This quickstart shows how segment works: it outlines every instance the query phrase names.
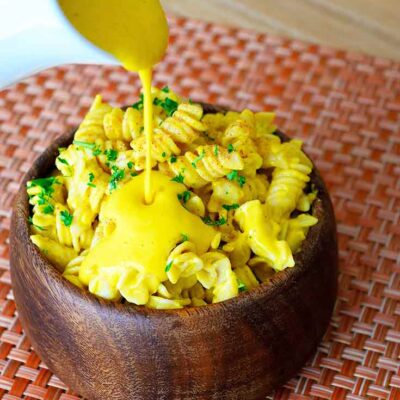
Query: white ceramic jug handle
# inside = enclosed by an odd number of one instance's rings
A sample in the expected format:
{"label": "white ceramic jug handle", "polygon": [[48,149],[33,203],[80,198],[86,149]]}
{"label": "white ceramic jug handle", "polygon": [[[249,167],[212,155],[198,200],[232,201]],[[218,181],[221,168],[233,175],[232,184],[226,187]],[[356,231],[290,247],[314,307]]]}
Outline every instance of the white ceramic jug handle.
{"label": "white ceramic jug handle", "polygon": [[41,70],[57,65],[73,63],[118,64],[115,58],[93,45],[75,30],[63,14],[56,0],[0,0],[0,89]]}

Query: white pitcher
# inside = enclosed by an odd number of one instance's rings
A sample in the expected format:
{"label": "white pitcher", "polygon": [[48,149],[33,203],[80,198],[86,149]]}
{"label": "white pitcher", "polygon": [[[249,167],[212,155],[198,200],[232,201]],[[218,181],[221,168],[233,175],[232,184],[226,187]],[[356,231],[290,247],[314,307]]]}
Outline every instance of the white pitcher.
{"label": "white pitcher", "polygon": [[0,0],[0,90],[13,83],[42,70],[58,65],[74,63],[111,64],[118,64],[117,60],[109,54],[93,45],[76,31],[64,15],[56,0]]}

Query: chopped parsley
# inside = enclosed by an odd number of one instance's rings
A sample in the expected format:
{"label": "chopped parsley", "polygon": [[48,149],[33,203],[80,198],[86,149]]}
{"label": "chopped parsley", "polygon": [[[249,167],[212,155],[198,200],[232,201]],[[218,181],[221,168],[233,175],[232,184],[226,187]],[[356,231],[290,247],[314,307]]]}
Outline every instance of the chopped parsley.
{"label": "chopped parsley", "polygon": [[68,166],[69,166],[69,164],[67,160],[63,158],[61,158],[60,156],[58,157],[57,158],[59,162]]}
{"label": "chopped parsley", "polygon": [[162,155],[163,158],[167,157],[166,156],[166,152],[163,152]]}
{"label": "chopped parsley", "polygon": [[54,210],[55,209],[53,204],[49,203],[47,203],[43,208],[43,213],[46,214],[53,214]]}
{"label": "chopped parsley", "polygon": [[183,185],[184,181],[184,177],[180,172],[178,175],[171,179],[171,181],[177,182],[178,183],[182,183]]}
{"label": "chopped parsley", "polygon": [[177,161],[177,157],[174,155],[173,154],[170,158],[170,163],[175,163]]}
{"label": "chopped parsley", "polygon": [[183,202],[184,204],[190,199],[191,195],[190,191],[187,191],[187,190],[183,192],[178,194],[177,196],[179,200]]}
{"label": "chopped parsley", "polygon": [[85,142],[85,141],[74,140],[73,143],[75,145],[79,147],[86,148],[86,149],[90,149],[94,150],[96,148],[96,144],[94,143]]}
{"label": "chopped parsley", "polygon": [[52,176],[50,177],[44,178],[40,178],[32,180],[28,182],[28,187],[38,186],[47,191],[48,190],[52,187],[53,184],[60,184],[59,180],[58,182],[56,178],[57,177]]}
{"label": "chopped parsley", "polygon": [[233,153],[231,152],[235,151],[234,146],[232,144],[228,144],[227,149],[228,149],[228,153]]}
{"label": "chopped parsley", "polygon": [[39,194],[35,195],[37,198],[37,205],[43,206],[42,210],[44,214],[53,214],[54,210],[54,205],[48,200],[51,198],[54,191],[53,184],[61,184],[55,177],[50,177],[46,178],[39,178],[28,182],[27,186],[28,188],[35,187],[39,187],[41,190]]}
{"label": "chopped parsley", "polygon": [[160,98],[155,98],[153,102],[154,105],[159,106],[164,109],[168,116],[172,116],[175,112],[177,109],[179,105],[177,102],[172,99],[168,97],[167,96],[164,100],[158,99]]}
{"label": "chopped parsley", "polygon": [[231,181],[236,181],[239,183],[240,187],[244,187],[242,186],[246,183],[246,179],[244,176],[240,175],[239,175],[237,170],[234,170],[232,171],[226,175],[227,179]]}
{"label": "chopped parsley", "polygon": [[241,281],[238,278],[238,288],[239,292],[243,292],[248,290],[247,286]]}
{"label": "chopped parsley", "polygon": [[89,181],[88,181],[87,185],[91,187],[96,187],[95,183],[94,185],[93,182],[95,177],[93,173],[91,172],[90,172],[88,177]]}
{"label": "chopped parsley", "polygon": [[142,110],[144,106],[143,99],[143,94],[140,94],[140,100],[132,105],[131,107],[137,110]]}
{"label": "chopped parsley", "polygon": [[99,147],[95,147],[92,151],[93,156],[99,156],[102,152],[100,148]]}
{"label": "chopped parsley", "polygon": [[108,161],[114,161],[116,160],[118,155],[118,151],[114,149],[108,149],[104,151],[104,153],[106,156]]}
{"label": "chopped parsley", "polygon": [[39,230],[44,231],[45,229],[45,228],[38,225],[34,224],[31,216],[29,217],[28,218],[28,223],[33,226]]}
{"label": "chopped parsley", "polygon": [[166,266],[165,268],[165,272],[169,272],[170,268],[171,269],[173,262],[174,261],[170,261]]}
{"label": "chopped parsley", "polygon": [[127,167],[130,169],[134,168],[133,167],[133,163],[134,162],[130,161],[127,163]]}
{"label": "chopped parsley", "polygon": [[138,175],[138,173],[136,172],[131,172],[130,175],[132,177],[134,177]]}
{"label": "chopped parsley", "polygon": [[167,86],[164,87],[160,90],[165,93],[169,93],[170,91],[169,87]]}
{"label": "chopped parsley", "polygon": [[73,217],[74,216],[67,211],[68,210],[64,210],[60,212],[60,216],[61,220],[66,227],[69,227],[72,223]]}
{"label": "chopped parsley", "polygon": [[185,242],[189,240],[189,238],[187,234],[183,233],[181,233],[182,241],[183,242]]}
{"label": "chopped parsley", "polygon": [[246,182],[246,178],[244,176],[240,175],[239,175],[237,180],[241,188],[242,187],[243,187]]}
{"label": "chopped parsley", "polygon": [[117,183],[123,179],[125,175],[125,173],[123,169],[119,169],[118,167],[114,166],[112,166],[111,171],[112,169],[112,174],[109,183],[109,187],[110,193],[113,189],[114,191],[117,187]]}
{"label": "chopped parsley", "polygon": [[67,149],[65,148],[67,147],[59,147],[58,150],[60,154]]}
{"label": "chopped parsley", "polygon": [[197,164],[203,157],[204,159],[205,154],[205,150],[203,149],[199,156],[196,157],[192,163],[191,163],[194,168],[197,168]]}
{"label": "chopped parsley", "polygon": [[215,156],[218,156],[219,152],[219,150],[218,145],[215,145],[214,148],[214,152]]}
{"label": "chopped parsley", "polygon": [[237,209],[238,207],[239,209],[239,204],[237,203],[233,203],[235,204],[228,205],[226,204],[222,205],[223,208],[228,211]]}
{"label": "chopped parsley", "polygon": [[226,224],[227,220],[223,217],[221,217],[217,220],[213,220],[209,217],[211,216],[205,216],[207,217],[203,217],[202,219],[205,224],[212,226],[220,226]]}

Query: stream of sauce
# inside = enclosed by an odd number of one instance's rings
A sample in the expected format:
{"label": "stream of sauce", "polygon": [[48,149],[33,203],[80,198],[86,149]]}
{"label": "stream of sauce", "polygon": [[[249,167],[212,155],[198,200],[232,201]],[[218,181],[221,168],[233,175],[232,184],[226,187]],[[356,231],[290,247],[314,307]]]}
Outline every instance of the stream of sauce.
{"label": "stream of sauce", "polygon": [[185,190],[184,186],[176,183],[160,173],[152,170],[151,147],[153,132],[153,101],[151,93],[152,70],[154,65],[160,61],[165,54],[168,42],[168,26],[165,14],[158,0],[58,0],[65,15],[74,27],[92,43],[116,57],[126,70],[138,72],[142,83],[144,99],[144,129],[147,147],[145,172],[134,179],[111,195],[101,212],[102,217],[114,223],[116,227],[111,234],[98,242],[82,264],[80,277],[87,283],[89,277],[98,266],[109,267],[125,263],[136,263],[140,269],[151,273],[161,281],[166,279],[165,263],[169,253],[181,239],[183,233],[195,244],[199,253],[206,251],[215,233],[214,229],[203,223],[200,218],[187,211],[177,199],[178,193]]}

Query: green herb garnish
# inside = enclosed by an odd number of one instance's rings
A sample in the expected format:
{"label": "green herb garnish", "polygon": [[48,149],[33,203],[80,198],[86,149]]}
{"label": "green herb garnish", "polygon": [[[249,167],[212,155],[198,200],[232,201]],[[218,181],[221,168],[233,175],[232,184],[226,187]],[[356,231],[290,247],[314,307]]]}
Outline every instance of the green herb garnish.
{"label": "green herb garnish", "polygon": [[180,172],[178,175],[171,179],[171,181],[177,182],[178,183],[182,183],[183,185],[184,181],[184,177]]}
{"label": "green herb garnish", "polygon": [[39,196],[43,197],[46,196],[51,197],[51,195],[54,191],[53,184],[60,184],[60,182],[55,178],[57,177],[51,176],[53,177],[41,178],[35,179],[28,182],[27,185],[28,188],[35,187],[39,187],[43,190]]}
{"label": "green herb garnish", "polygon": [[109,183],[109,188],[110,192],[116,189],[117,187],[117,183],[123,179],[125,175],[125,173],[123,169],[119,169],[118,167],[114,166],[112,166],[111,171],[112,169],[112,174]]}
{"label": "green herb garnish", "polygon": [[164,109],[168,116],[172,116],[175,112],[177,109],[179,105],[177,102],[168,97],[167,97],[163,100],[161,100],[157,98],[154,99],[153,104],[157,106],[159,106]]}
{"label": "green herb garnish", "polygon": [[234,170],[232,171],[226,175],[227,179],[231,181],[236,181],[239,183],[240,187],[244,187],[242,186],[246,183],[246,179],[244,176],[240,175],[239,175],[237,170]]}
{"label": "green herb garnish", "polygon": [[53,214],[55,208],[53,207],[55,206],[50,203],[46,204],[43,208],[43,213],[46,214]]}
{"label": "green herb garnish", "polygon": [[102,151],[99,147],[95,147],[92,152],[93,156],[99,156],[102,152]]}
{"label": "green herb garnish", "polygon": [[228,149],[228,153],[233,153],[231,152],[235,151],[234,146],[232,144],[228,144],[227,149]]}
{"label": "green herb garnish", "polygon": [[243,292],[248,290],[247,286],[244,283],[238,279],[237,282],[238,280],[238,288],[239,292]]}
{"label": "green herb garnish", "polygon": [[178,194],[177,196],[179,200],[183,202],[184,204],[190,199],[191,195],[190,191],[187,191],[187,190],[183,192]]}
{"label": "green herb garnish", "polygon": [[38,186],[44,189],[47,189],[51,187],[51,186],[56,183],[59,184],[61,183],[56,179],[56,177],[51,176],[53,177],[41,178],[35,179],[28,182],[27,186],[29,187]]}
{"label": "green herb garnish", "polygon": [[165,158],[166,156],[166,152],[162,152],[162,157]]}
{"label": "green herb garnish", "polygon": [[38,225],[34,224],[31,216],[29,217],[28,218],[28,223],[33,226],[39,230],[43,231],[46,230],[45,228]]}
{"label": "green herb garnish", "polygon": [[130,169],[132,169],[134,164],[132,163],[134,162],[130,161],[127,163],[127,167]]}
{"label": "green herb garnish", "polygon": [[165,272],[169,272],[170,268],[171,269],[173,262],[174,261],[170,261],[166,266],[165,268]]}
{"label": "green herb garnish", "polygon": [[108,149],[104,151],[105,156],[106,154],[107,160],[111,162],[116,160],[118,155],[118,151],[114,149]]}
{"label": "green herb garnish", "polygon": [[203,149],[200,155],[196,157],[192,163],[191,163],[194,168],[197,168],[197,164],[203,157],[204,159],[205,154],[205,150]]}
{"label": "green herb garnish", "polygon": [[214,152],[215,156],[218,156],[219,152],[219,150],[218,145],[215,145],[214,148]]}
{"label": "green herb garnish", "polygon": [[60,156],[56,158],[59,160],[57,161],[61,162],[61,163],[66,165],[69,166],[69,164],[67,160],[63,158],[60,157]]}
{"label": "green herb garnish", "polygon": [[222,205],[223,208],[228,211],[237,209],[238,207],[239,209],[239,204],[235,203],[234,204],[228,205],[226,204]]}
{"label": "green herb garnish", "polygon": [[94,184],[93,183],[95,177],[93,173],[91,172],[90,172],[88,177],[89,181],[88,181],[87,185],[94,188],[95,187],[97,186]]}
{"label": "green herb garnish", "polygon": [[169,93],[170,91],[169,87],[167,86],[164,87],[160,90],[165,93]]}
{"label": "green herb garnish", "polygon": [[90,149],[95,149],[96,145],[95,143],[91,143],[83,141],[75,140],[74,139],[73,144],[79,147]]}
{"label": "green herb garnish", "polygon": [[60,216],[61,220],[66,227],[69,227],[72,223],[73,217],[74,216],[67,211],[68,210],[64,210],[60,212]]}
{"label": "green herb garnish", "polygon": [[188,235],[184,233],[181,233],[182,238],[182,242],[188,241],[189,239]]}
{"label": "green herb garnish", "polygon": [[243,187],[246,182],[246,177],[241,175],[239,175],[237,180],[241,188],[242,187]]}
{"label": "green herb garnish", "polygon": [[143,101],[143,95],[141,92],[140,96],[140,100],[132,105],[131,107],[138,110],[142,110],[144,106]]}
{"label": "green herb garnish", "polygon": [[217,220],[212,220],[208,215],[207,217],[203,217],[202,219],[205,224],[212,226],[220,226],[226,224],[227,220],[223,217],[221,217]]}
{"label": "green herb garnish", "polygon": [[177,161],[177,157],[174,155],[170,157],[170,163],[175,163]]}

